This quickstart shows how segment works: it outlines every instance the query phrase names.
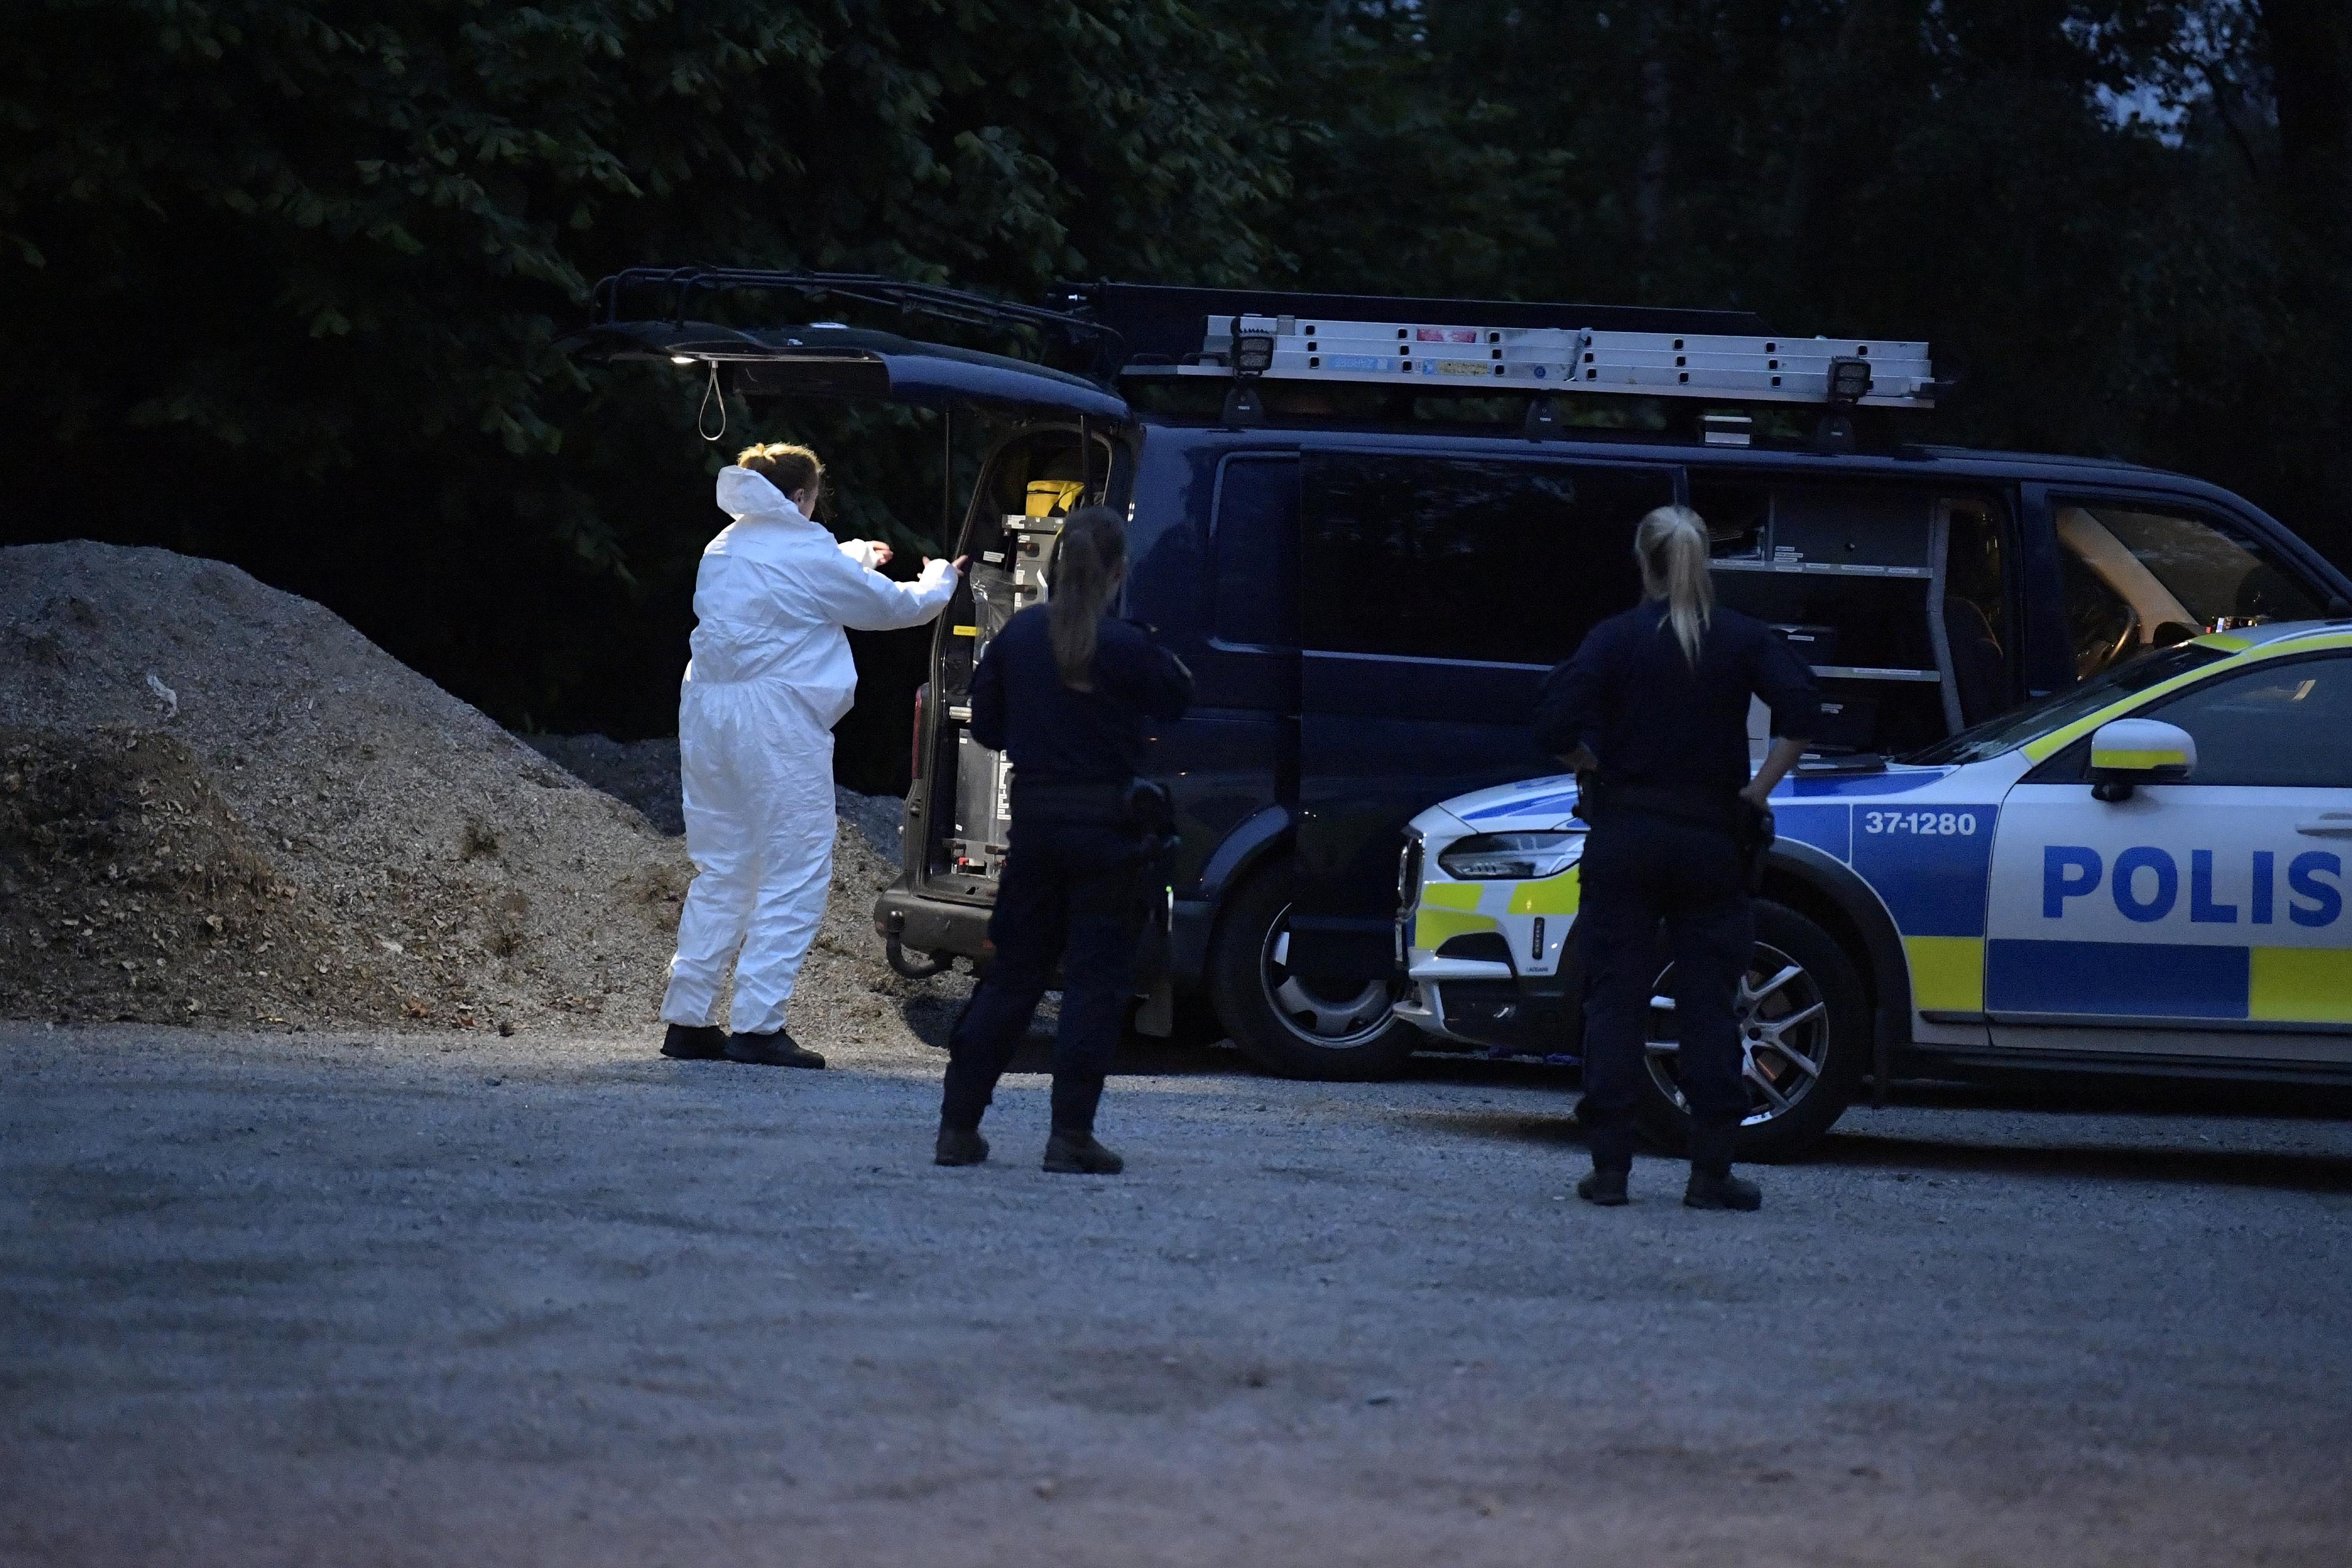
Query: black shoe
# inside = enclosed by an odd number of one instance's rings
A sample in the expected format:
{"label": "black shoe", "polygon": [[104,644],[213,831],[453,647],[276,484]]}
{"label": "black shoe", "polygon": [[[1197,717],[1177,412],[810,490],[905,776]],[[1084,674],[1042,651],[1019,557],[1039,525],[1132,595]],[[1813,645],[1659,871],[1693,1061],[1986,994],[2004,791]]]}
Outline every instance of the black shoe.
{"label": "black shoe", "polygon": [[1623,1206],[1630,1202],[1627,1191],[1628,1173],[1621,1170],[1596,1168],[1580,1180],[1577,1187],[1578,1196],[1598,1206]]}
{"label": "black shoe", "polygon": [[1088,1134],[1070,1133],[1057,1131],[1051,1133],[1045,1152],[1042,1168],[1048,1173],[1116,1174],[1124,1170],[1124,1161]]}
{"label": "black shoe", "polygon": [[990,1145],[976,1129],[967,1130],[954,1129],[942,1125],[938,1134],[935,1152],[935,1163],[941,1166],[966,1166],[984,1163],[988,1157]]}
{"label": "black shoe", "polygon": [[734,1034],[729,1037],[724,1051],[727,1059],[742,1064],[821,1068],[826,1065],[823,1056],[800,1048],[782,1029],[764,1034]]}
{"label": "black shoe", "polygon": [[687,1060],[711,1060],[722,1058],[726,1055],[727,1034],[714,1026],[692,1026],[672,1024],[667,1028],[661,1052],[664,1057]]}
{"label": "black shoe", "polygon": [[1760,1209],[1762,1199],[1760,1190],[1756,1184],[1727,1173],[1709,1174],[1694,1170],[1690,1176],[1684,1201],[1685,1206],[1697,1209],[1752,1212]]}

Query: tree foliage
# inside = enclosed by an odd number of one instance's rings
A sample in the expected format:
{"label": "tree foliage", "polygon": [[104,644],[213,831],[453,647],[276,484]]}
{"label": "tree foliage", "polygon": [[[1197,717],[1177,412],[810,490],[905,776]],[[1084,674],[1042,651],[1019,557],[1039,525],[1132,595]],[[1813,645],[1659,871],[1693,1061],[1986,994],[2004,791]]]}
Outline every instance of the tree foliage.
{"label": "tree foliage", "polygon": [[[693,384],[656,374],[584,374],[558,350],[596,277],[630,263],[695,261],[869,269],[1030,297],[1065,276],[1754,307],[1785,331],[1927,337],[1968,380],[1939,433],[1975,442],[2119,455],[2205,474],[2246,492],[2348,560],[2352,450],[2338,434],[2352,408],[2352,10],[2331,0],[381,0],[363,7],[234,0],[18,0],[0,26],[0,280],[11,362],[4,442],[14,539],[88,533],[220,553],[329,604],[509,722],[658,729],[675,689],[693,559],[710,524]],[[794,416],[835,461],[843,527],[917,546],[936,531],[937,433],[900,412]]]}

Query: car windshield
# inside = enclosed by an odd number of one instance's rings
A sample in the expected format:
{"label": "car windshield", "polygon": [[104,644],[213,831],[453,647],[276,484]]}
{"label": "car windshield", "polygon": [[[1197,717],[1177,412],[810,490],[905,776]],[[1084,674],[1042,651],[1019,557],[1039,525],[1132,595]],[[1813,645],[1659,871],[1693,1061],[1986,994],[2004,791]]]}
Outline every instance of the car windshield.
{"label": "car windshield", "polygon": [[1995,757],[2126,698],[2230,655],[2224,650],[2195,643],[2182,643],[2151,651],[2112,668],[2068,690],[1993,718],[1900,760],[1924,764],[1967,764]]}

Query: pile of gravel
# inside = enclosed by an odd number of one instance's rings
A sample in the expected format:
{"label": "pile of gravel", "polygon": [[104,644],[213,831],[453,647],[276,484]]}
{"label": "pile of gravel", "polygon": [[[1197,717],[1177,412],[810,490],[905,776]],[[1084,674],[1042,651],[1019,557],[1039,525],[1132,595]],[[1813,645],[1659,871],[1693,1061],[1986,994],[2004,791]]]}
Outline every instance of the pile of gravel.
{"label": "pile of gravel", "polygon": [[[526,733],[520,737],[538,752],[588,784],[634,806],[660,832],[674,837],[683,834],[679,742],[672,737],[620,742],[600,734],[572,735]],[[901,799],[892,795],[866,795],[836,787],[836,810],[845,826],[854,828],[874,853],[895,864],[898,857]]]}
{"label": "pile of gravel", "polygon": [[[223,564],[158,551],[79,542],[0,549],[0,1016],[518,1028],[567,1021],[652,1026],[690,862],[639,810],[590,786],[387,655],[328,611]],[[882,966],[867,914],[874,890],[895,875],[895,859],[845,823],[837,852],[835,895],[792,1017],[796,1032],[900,1026],[894,1001],[913,990]],[[676,810],[674,742],[667,784],[630,795]]]}
{"label": "pile of gravel", "polygon": [[536,752],[586,784],[635,807],[659,833],[674,837],[684,834],[678,742],[674,738],[620,742],[600,734],[565,736],[526,732],[519,737]]}

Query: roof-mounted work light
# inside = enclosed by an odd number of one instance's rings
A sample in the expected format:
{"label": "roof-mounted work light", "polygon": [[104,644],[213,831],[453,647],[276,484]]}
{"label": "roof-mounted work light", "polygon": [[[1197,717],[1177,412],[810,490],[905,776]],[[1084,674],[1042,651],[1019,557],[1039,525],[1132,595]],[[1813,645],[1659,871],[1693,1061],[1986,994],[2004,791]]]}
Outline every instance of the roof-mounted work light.
{"label": "roof-mounted work light", "polygon": [[1241,316],[1237,315],[1232,318],[1230,363],[1235,382],[1225,398],[1223,418],[1227,426],[1260,424],[1264,419],[1264,404],[1252,384],[1271,369],[1274,363],[1276,339],[1273,333],[1263,331],[1244,332]]}
{"label": "roof-mounted work light", "polygon": [[1253,378],[1265,374],[1273,366],[1276,339],[1273,334],[1263,332],[1242,332],[1237,330],[1234,336],[1233,367],[1237,377]]}
{"label": "roof-mounted work light", "polygon": [[1830,454],[1851,454],[1856,447],[1853,423],[1845,412],[1870,393],[1873,378],[1870,362],[1864,357],[1842,356],[1832,359],[1827,369],[1826,393],[1829,408],[1817,424],[1811,446],[1816,452]]}

